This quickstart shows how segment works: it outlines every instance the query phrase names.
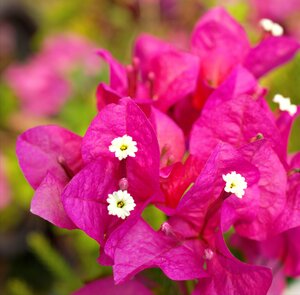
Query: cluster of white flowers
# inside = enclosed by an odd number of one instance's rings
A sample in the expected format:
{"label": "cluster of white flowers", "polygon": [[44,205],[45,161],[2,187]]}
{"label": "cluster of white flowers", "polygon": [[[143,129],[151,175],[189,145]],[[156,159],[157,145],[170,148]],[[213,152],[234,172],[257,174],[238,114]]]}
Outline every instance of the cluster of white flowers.
{"label": "cluster of white flowers", "polygon": [[277,94],[276,94],[273,99],[273,103],[274,102],[279,104],[279,109],[282,111],[287,111],[292,117],[297,111],[297,106],[291,103],[290,98],[286,97],[281,96],[283,95]]}
{"label": "cluster of white flowers", "polygon": [[238,198],[242,198],[243,197],[245,193],[245,189],[247,188],[247,183],[244,177],[234,171],[231,172],[226,174],[222,176],[224,181],[226,182],[226,185],[224,189],[226,192],[235,194]]}
{"label": "cluster of white flowers", "polygon": [[265,18],[264,18],[260,20],[260,24],[263,29],[267,32],[271,33],[273,37],[274,36],[282,36],[284,32],[283,27],[277,23],[276,23],[269,19]]}
{"label": "cluster of white flowers", "polygon": [[[116,191],[111,194],[109,194],[107,199],[108,205],[108,209],[109,215],[113,215],[118,217],[124,219],[129,216],[131,211],[134,210],[136,205],[132,196],[127,192],[128,182],[127,178],[122,178],[119,182],[120,190]],[[117,157],[120,161],[127,158],[128,156],[135,157],[135,154],[138,150],[137,146],[137,142],[133,140],[131,136],[125,134],[121,137],[118,137],[112,140],[111,144],[109,147],[109,151],[115,153],[115,157]]]}

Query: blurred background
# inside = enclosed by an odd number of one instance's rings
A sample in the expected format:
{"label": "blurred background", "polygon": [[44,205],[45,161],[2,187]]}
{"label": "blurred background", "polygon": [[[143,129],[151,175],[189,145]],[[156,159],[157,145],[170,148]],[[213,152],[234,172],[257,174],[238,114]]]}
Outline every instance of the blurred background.
{"label": "blurred background", "polygon": [[[211,7],[217,5],[224,5],[233,16],[243,24],[253,42],[261,38],[257,22],[263,17],[268,17],[282,25],[287,33],[294,36],[300,40],[300,0],[272,0],[224,1],[184,0],[62,0],[41,1],[25,0],[0,0],[0,195],[0,294],[16,295],[53,294],[61,295],[68,294],[82,286],[84,283],[111,273],[110,268],[102,267],[96,263],[99,249],[95,242],[79,231],[67,231],[54,227],[49,223],[31,214],[29,210],[33,192],[20,171],[15,154],[15,144],[17,136],[28,128],[43,124],[58,124],[82,135],[96,113],[95,91],[99,81],[108,81],[108,69],[94,53],[96,48],[106,48],[123,63],[129,63],[131,59],[131,51],[134,40],[141,32],[147,32],[167,40],[182,48],[188,48],[190,34],[196,21]],[[290,97],[293,103],[300,104],[300,59],[299,55],[293,61],[264,78],[261,83],[269,88],[269,101],[277,92]],[[178,294],[177,285],[166,278],[157,289],[157,294]],[[300,150],[300,124],[299,119],[293,129],[290,152]],[[155,223],[160,224],[162,216],[156,216]],[[150,273],[153,279],[161,273],[157,272]]]}

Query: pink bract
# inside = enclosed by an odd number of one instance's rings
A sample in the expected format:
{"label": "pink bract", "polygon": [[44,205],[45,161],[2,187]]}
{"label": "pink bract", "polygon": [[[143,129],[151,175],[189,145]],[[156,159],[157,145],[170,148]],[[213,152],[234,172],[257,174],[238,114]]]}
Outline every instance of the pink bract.
{"label": "pink bract", "polygon": [[68,228],[70,229],[75,227],[73,223],[68,217],[65,212],[62,205],[61,194],[65,186],[76,173],[81,169],[82,164],[81,153],[81,139],[82,138],[67,130],[57,126],[50,126],[37,127],[30,129],[19,136],[16,147],[19,164],[27,180],[36,191],[31,206],[31,211],[36,214],[60,227]]}
{"label": "pink bract", "polygon": [[7,82],[21,102],[22,110],[30,114],[38,116],[48,116],[57,114],[64,104],[70,98],[71,90],[70,80],[66,77],[79,68],[83,68],[86,75],[94,75],[99,71],[100,65],[96,55],[94,45],[83,38],[73,35],[60,35],[53,36],[46,40],[40,52],[32,57],[23,64],[14,64],[7,69],[4,76]]}
{"label": "pink bract", "polygon": [[35,60],[33,60],[27,64],[21,65],[13,65],[6,71],[5,76],[8,83],[15,93],[18,98],[20,99],[22,108],[25,112],[39,116],[40,115],[54,115],[62,106],[70,96],[70,85],[60,74],[45,66],[45,63]]}
{"label": "pink bract", "polygon": [[[88,129],[83,139],[82,148],[82,155],[85,166],[72,180],[63,192],[63,201],[65,210],[76,225],[96,240],[103,246],[106,240],[113,231],[120,226],[125,226],[126,222],[119,218],[108,214],[108,204],[106,200],[109,194],[119,190],[119,182],[121,178],[126,178],[128,182],[128,191],[134,199],[137,206],[131,215],[128,219],[134,219],[139,215],[146,204],[153,198],[158,195],[159,189],[159,147],[153,127],[141,109],[129,98],[124,98],[119,100],[119,104],[110,104],[103,108],[95,118]],[[123,135],[129,135],[137,144],[138,151],[134,157],[129,157],[124,160],[120,161],[109,149],[112,140]]]}
{"label": "pink bract", "polygon": [[[111,236],[106,249],[114,258],[114,276],[117,283],[128,279],[135,274],[143,269],[151,267],[160,267],[168,277],[174,280],[183,280],[200,278],[203,294],[219,294],[222,289],[227,295],[231,292],[238,292],[243,288],[243,294],[252,294],[254,289],[260,290],[258,294],[266,294],[271,282],[271,274],[268,269],[244,264],[233,257],[226,247],[221,232],[220,216],[222,205],[222,174],[227,171],[241,167],[239,171],[245,176],[250,186],[257,181],[257,170],[249,163],[245,162],[241,165],[236,157],[229,157],[233,150],[226,146],[217,148],[211,156],[194,185],[184,196],[177,206],[176,210],[167,222],[163,224],[160,231],[154,232],[142,219],[129,229],[125,237],[114,240],[115,236]],[[249,282],[249,289],[243,286],[244,279]],[[232,200],[233,196],[224,202]],[[227,279],[223,280],[226,275]]]}
{"label": "pink bract", "polygon": [[[215,8],[206,13],[199,21],[194,28],[191,39],[191,52],[187,52],[177,49],[175,46],[151,36],[144,34],[137,38],[133,52],[133,63],[126,67],[117,62],[108,52],[102,50],[98,53],[107,61],[110,67],[110,87],[101,87],[98,97],[100,106],[106,100],[105,95],[111,99],[118,93],[122,96],[127,95],[133,98],[144,98],[150,100],[156,108],[171,115],[184,131],[187,136],[193,121],[203,107],[208,97],[230,76],[237,66],[245,66],[254,76],[258,78],[280,65],[291,59],[299,49],[299,43],[291,37],[269,37],[252,48],[244,29],[222,8]],[[187,111],[191,114],[188,119],[184,118]]]}

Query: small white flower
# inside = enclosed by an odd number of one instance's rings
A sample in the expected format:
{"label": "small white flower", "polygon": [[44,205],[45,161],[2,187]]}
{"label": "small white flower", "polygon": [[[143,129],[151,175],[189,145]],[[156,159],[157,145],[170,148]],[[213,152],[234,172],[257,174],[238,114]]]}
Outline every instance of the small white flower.
{"label": "small white flower", "polygon": [[123,190],[118,190],[108,195],[107,201],[109,204],[107,208],[108,208],[109,215],[119,216],[117,217],[124,219],[130,215],[130,211],[134,210],[134,209],[136,205],[133,198],[126,190],[122,191]]}
{"label": "small white flower", "polygon": [[261,22],[259,22],[261,27],[266,31],[270,32],[272,29],[273,25],[273,21],[269,19],[265,18],[264,18],[259,21]]}
{"label": "small white flower", "polygon": [[272,35],[276,37],[277,36],[282,36],[284,32],[284,30],[282,26],[276,23],[273,23],[272,31]]}
{"label": "small white flower", "polygon": [[129,156],[131,157],[135,157],[135,154],[138,150],[137,146],[137,142],[133,141],[132,137],[127,135],[124,135],[124,136],[113,139],[110,146],[109,147],[109,151],[113,152],[118,159],[120,160],[125,159]]}
{"label": "small white flower", "polygon": [[263,19],[261,19],[260,22],[261,27],[267,32],[271,33],[273,37],[274,36],[282,36],[284,32],[283,27],[277,23],[273,22],[272,20],[265,18]]}
{"label": "small white flower", "polygon": [[282,111],[287,111],[292,117],[297,111],[297,106],[291,103],[290,98],[286,97],[281,96],[283,95],[277,94],[276,94],[273,99],[273,103],[274,102],[279,104],[279,109]]}
{"label": "small white flower", "polygon": [[247,183],[244,177],[234,171],[222,176],[224,181],[226,182],[226,185],[224,189],[226,192],[235,194],[238,198],[242,198],[243,197],[245,193],[245,189],[247,188]]}
{"label": "small white flower", "polygon": [[293,104],[292,103],[289,107],[288,111],[291,116],[295,115],[297,111],[297,106]]}
{"label": "small white flower", "polygon": [[283,102],[284,97],[282,95],[278,94],[276,94],[273,99],[273,102],[280,104],[281,102],[282,100]]}

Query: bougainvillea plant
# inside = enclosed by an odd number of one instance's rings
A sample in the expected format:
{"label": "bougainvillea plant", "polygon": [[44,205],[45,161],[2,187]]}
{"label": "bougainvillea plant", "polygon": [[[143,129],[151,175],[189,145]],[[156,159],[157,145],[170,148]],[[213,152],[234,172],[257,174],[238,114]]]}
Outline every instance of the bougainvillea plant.
{"label": "bougainvillea plant", "polygon": [[[275,23],[264,22],[266,32],[263,39],[252,47],[243,28],[221,7],[210,11],[199,20],[192,34],[190,49],[180,50],[173,45],[148,35],[138,37],[134,47],[131,65],[125,66],[116,60],[103,48],[96,53],[109,64],[110,84],[100,83],[97,90],[97,103],[98,113],[82,137],[58,126],[42,126],[31,129],[19,136],[17,143],[17,154],[22,171],[35,192],[31,205],[31,211],[55,225],[67,229],[80,229],[99,243],[100,254],[98,262],[113,268],[113,277],[101,278],[88,284],[73,294],[152,294],[153,285],[143,278],[143,269],[160,268],[166,277],[175,281],[189,281],[189,287],[182,294],[241,294],[246,295],[281,294],[287,276],[296,277],[300,275],[299,237],[300,219],[300,154],[289,155],[287,151],[290,131],[295,118],[300,114],[300,108],[287,98],[279,94],[273,98],[279,109],[274,112],[269,108],[266,98],[267,89],[261,87],[257,79],[291,59],[300,47],[298,42],[284,33]],[[166,218],[157,231],[143,218],[143,211],[149,206],[155,206]]]}

